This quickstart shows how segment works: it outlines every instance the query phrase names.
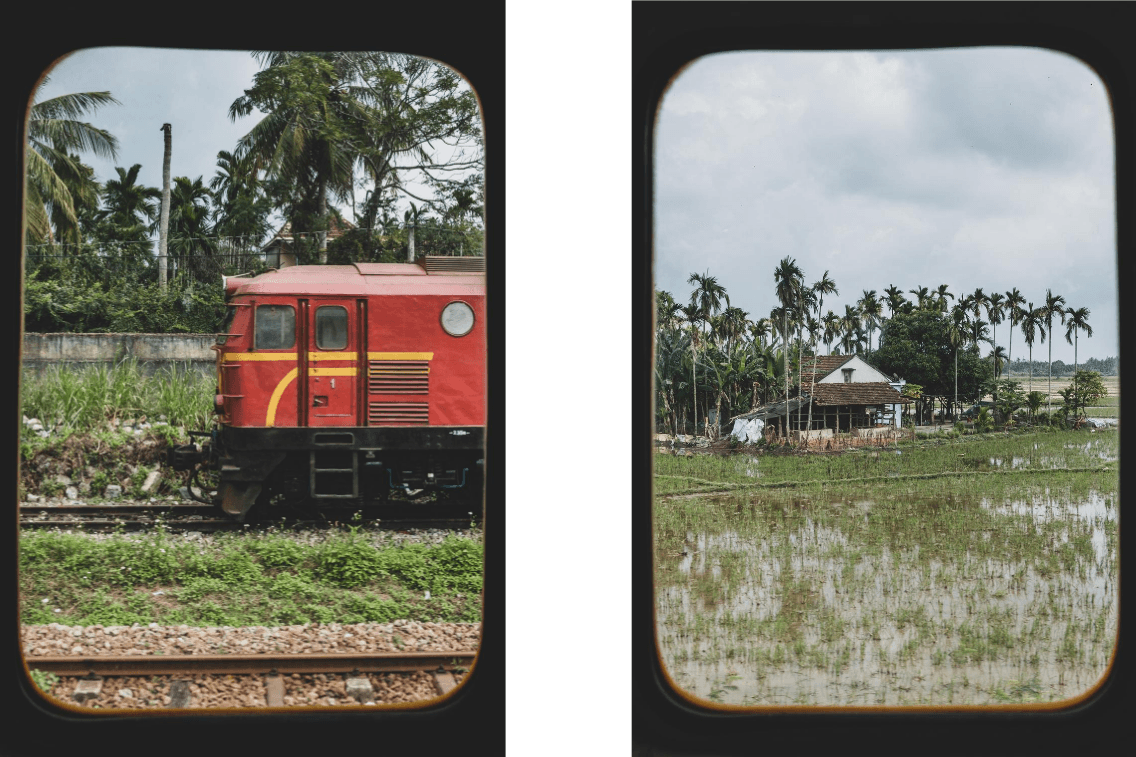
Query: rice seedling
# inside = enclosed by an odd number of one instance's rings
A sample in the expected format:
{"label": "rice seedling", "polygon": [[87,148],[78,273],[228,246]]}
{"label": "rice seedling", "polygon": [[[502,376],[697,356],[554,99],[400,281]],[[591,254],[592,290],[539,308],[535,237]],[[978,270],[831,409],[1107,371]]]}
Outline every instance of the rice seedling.
{"label": "rice seedling", "polygon": [[[701,660],[683,663],[684,672],[710,669],[715,641],[744,669],[738,692],[721,690],[722,701],[781,705],[801,699],[822,703],[997,703],[997,691],[1013,696],[1005,681],[1024,680],[1016,671],[1033,666],[1045,698],[1071,696],[1096,682],[1116,638],[1117,433],[1058,432],[911,445],[900,455],[874,450],[832,455],[767,455],[760,458],[761,479],[748,476],[730,459],[658,457],[655,519],[657,574],[658,627],[672,636],[693,626],[710,644]],[[796,683],[775,688],[761,682],[785,673]],[[692,694],[708,694],[692,683]]]}

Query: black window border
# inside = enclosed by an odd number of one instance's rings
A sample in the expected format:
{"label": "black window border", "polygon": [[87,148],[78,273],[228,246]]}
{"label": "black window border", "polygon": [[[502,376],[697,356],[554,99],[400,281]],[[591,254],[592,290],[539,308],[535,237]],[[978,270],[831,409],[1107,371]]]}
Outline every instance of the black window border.
{"label": "black window border", "polygon": [[[316,305],[315,322],[315,333],[316,349],[321,350],[334,351],[346,349],[350,341],[349,335],[350,331],[349,319],[350,315],[348,310],[344,305],[328,304]],[[344,317],[343,321],[344,327],[344,341],[342,345],[338,347],[325,347],[320,342],[320,311],[333,308],[338,309],[343,311]]]}
{"label": "black window border", "polygon": [[[735,50],[876,50],[1011,45],[1045,48],[1069,54],[1093,67],[1110,91],[1115,126],[1117,181],[1117,275],[1121,286],[1134,280],[1132,258],[1119,252],[1133,250],[1133,198],[1136,68],[1125,7],[1108,4],[898,3],[878,4],[637,2],[632,5],[632,114],[633,350],[632,689],[632,754],[842,754],[847,752],[957,754],[1016,754],[1109,753],[1112,745],[1125,743],[1122,728],[1131,718],[1136,671],[1131,653],[1132,603],[1120,598],[1120,637],[1114,661],[1103,684],[1084,700],[1064,710],[1020,712],[985,709],[926,711],[877,710],[733,711],[697,707],[671,689],[659,662],[655,638],[651,511],[652,427],[653,410],[652,341],[655,305],[652,248],[652,173],[654,122],[663,91],[684,66],[704,55]],[[1131,343],[1136,316],[1129,298],[1120,298],[1121,356]],[[1136,544],[1136,518],[1120,519],[1121,543]],[[1121,465],[1122,489],[1135,477]],[[1121,427],[1132,422],[1130,409]]]}
{"label": "black window border", "polygon": [[[297,329],[296,325],[297,315],[297,309],[295,305],[287,303],[257,303],[254,309],[253,328],[254,326],[253,341],[253,349],[257,351],[266,350],[291,350],[297,348]],[[259,310],[266,307],[285,307],[291,309],[293,318],[292,340],[290,345],[279,347],[262,347],[259,343]]]}
{"label": "black window border", "polygon": [[[430,24],[380,28],[368,23],[299,27],[282,17],[256,19],[257,37],[271,40],[271,50],[390,50],[430,58],[450,66],[467,79],[478,97],[484,128],[485,162],[485,227],[497,240],[486,260],[488,357],[487,418],[486,463],[493,466],[486,480],[487,527],[485,531],[485,597],[481,641],[475,666],[462,686],[447,699],[431,707],[267,714],[251,710],[169,715],[158,712],[107,717],[66,710],[36,694],[24,670],[18,639],[18,594],[15,581],[10,582],[6,603],[10,666],[4,682],[11,695],[4,699],[9,725],[0,736],[0,754],[64,754],[88,748],[93,742],[155,745],[163,754],[242,753],[250,742],[259,750],[279,754],[319,754],[364,746],[367,753],[452,756],[456,742],[490,754],[505,754],[505,442],[505,275],[507,251],[505,237],[505,47],[499,41],[505,30],[504,3],[479,4],[476,15],[486,33],[470,33],[469,14],[442,14]],[[93,47],[138,47],[140,25],[122,24],[119,18],[63,13],[52,19],[52,32],[24,50],[10,69],[9,105],[13,124],[23,130],[26,108],[40,76],[57,59],[73,51]],[[248,23],[220,25],[200,14],[163,27],[160,34],[144,34],[148,46],[210,50],[255,50]],[[10,299],[14,327],[6,335],[12,354],[21,355],[21,255],[6,258],[16,296]],[[17,251],[23,246],[21,206],[11,203],[15,222],[7,227]],[[18,200],[24,187],[19,160],[9,174],[9,185]],[[9,544],[16,544],[19,523],[10,518]],[[14,576],[18,551],[12,548],[10,558]],[[24,145],[23,133],[17,135],[17,146]]]}

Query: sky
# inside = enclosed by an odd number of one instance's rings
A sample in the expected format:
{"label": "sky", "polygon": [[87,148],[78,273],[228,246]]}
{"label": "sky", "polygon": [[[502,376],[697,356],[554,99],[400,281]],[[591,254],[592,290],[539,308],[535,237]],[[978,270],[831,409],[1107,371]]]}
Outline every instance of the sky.
{"label": "sky", "polygon": [[[217,154],[223,150],[234,152],[238,141],[264,116],[258,111],[232,122],[228,115],[231,104],[249,88],[260,66],[248,51],[188,50],[148,48],[96,48],[77,51],[59,62],[49,73],[50,81],[38,95],[41,100],[74,92],[109,91],[121,104],[101,107],[84,120],[113,134],[118,141],[117,159],[103,159],[87,151],[81,159],[93,168],[100,183],[117,176],[115,166],[126,168],[141,163],[138,181],[143,185],[161,188],[164,144],[161,125],[168,122],[172,128],[171,176],[201,177],[206,187],[216,172]],[[352,219],[349,205],[339,205],[346,218]],[[356,203],[362,204],[365,192],[357,190]],[[409,207],[404,200],[399,201],[399,214]],[[421,188],[411,182],[412,191],[421,196]]]}
{"label": "sky", "polygon": [[[777,306],[772,272],[782,257],[794,258],[810,285],[828,271],[840,293],[826,296],[823,309],[841,313],[866,291],[898,286],[903,291],[946,284],[956,298],[981,287],[986,294],[1018,288],[1027,300],[1040,306],[1049,287],[1073,308],[1089,307],[1093,338],[1080,334],[1078,358],[1118,356],[1114,151],[1111,111],[1102,81],[1088,66],[1064,54],[1028,48],[980,48],[963,50],[855,52],[736,52],[703,57],[681,71],[664,96],[656,125],[655,224],[656,288],[670,292],[681,304],[690,301],[689,275],[709,272],[726,288],[731,303],[758,319]],[[1054,322],[1053,359],[1074,363],[1074,347],[1065,341],[1065,328]],[[1013,330],[1013,360],[1029,357],[1020,329]],[[997,344],[1008,347],[1010,327],[1006,321],[997,327]],[[1047,360],[1049,341],[1034,343],[1033,359]]]}

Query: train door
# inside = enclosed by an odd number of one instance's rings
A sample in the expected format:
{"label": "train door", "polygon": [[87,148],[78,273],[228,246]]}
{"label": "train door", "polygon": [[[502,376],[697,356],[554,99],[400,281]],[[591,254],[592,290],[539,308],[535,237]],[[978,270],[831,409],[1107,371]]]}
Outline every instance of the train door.
{"label": "train door", "polygon": [[355,301],[346,299],[312,299],[306,306],[308,324],[306,344],[306,395],[305,408],[308,426],[352,426],[361,425],[358,421],[359,355],[362,349],[359,306]]}

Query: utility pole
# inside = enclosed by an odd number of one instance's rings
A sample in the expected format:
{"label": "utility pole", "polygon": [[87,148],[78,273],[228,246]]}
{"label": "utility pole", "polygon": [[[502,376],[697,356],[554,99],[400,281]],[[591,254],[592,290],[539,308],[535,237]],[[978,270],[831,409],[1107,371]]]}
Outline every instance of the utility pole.
{"label": "utility pole", "polygon": [[161,127],[164,134],[163,185],[161,203],[159,230],[159,279],[160,289],[164,294],[167,290],[168,252],[168,232],[170,205],[170,168],[172,139],[171,134],[171,126],[168,122]]}

